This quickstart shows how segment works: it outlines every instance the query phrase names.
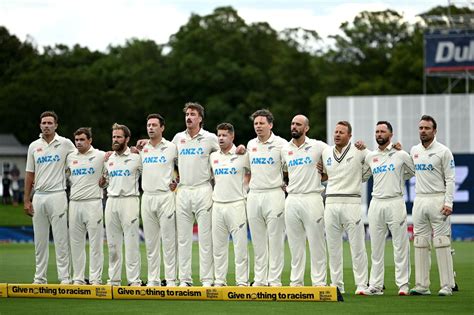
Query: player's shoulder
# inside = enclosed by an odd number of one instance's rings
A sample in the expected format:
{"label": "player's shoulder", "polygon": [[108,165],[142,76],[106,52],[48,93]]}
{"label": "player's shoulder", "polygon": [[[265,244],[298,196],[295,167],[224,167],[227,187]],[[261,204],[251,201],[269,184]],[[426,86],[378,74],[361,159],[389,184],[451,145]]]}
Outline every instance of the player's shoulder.
{"label": "player's shoulder", "polygon": [[277,135],[274,135],[274,139],[275,143],[280,144],[278,145],[284,146],[288,144],[289,142],[285,139]]}
{"label": "player's shoulder", "polygon": [[217,158],[220,154],[220,153],[219,151],[215,151],[210,153],[210,158],[213,159]]}
{"label": "player's shoulder", "polygon": [[177,133],[176,133],[172,140],[172,142],[176,144],[178,140],[182,139],[186,137],[186,131],[182,131]]}
{"label": "player's shoulder", "polygon": [[252,147],[250,146],[255,146],[255,145],[257,142],[257,138],[252,138],[254,139],[249,140],[247,144],[247,148]]}
{"label": "player's shoulder", "polygon": [[333,146],[327,145],[324,149],[322,154],[325,155],[331,154],[333,150]]}

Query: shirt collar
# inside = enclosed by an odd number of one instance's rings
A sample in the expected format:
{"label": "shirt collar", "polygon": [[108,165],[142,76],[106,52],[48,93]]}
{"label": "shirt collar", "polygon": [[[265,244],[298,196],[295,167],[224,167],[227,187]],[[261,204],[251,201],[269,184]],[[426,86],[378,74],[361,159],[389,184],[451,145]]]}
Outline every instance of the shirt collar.
{"label": "shirt collar", "polygon": [[305,139],[302,145],[298,147],[294,142],[294,139],[290,139],[292,140],[289,142],[291,146],[298,148],[298,149],[303,147],[304,146],[309,143],[309,139],[306,135],[305,138]]}
{"label": "shirt collar", "polygon": [[350,141],[348,144],[341,149],[341,152],[340,152],[336,149],[336,145],[334,145],[334,152],[335,152],[339,155],[344,153],[348,146],[352,145]]}
{"label": "shirt collar", "polygon": [[271,134],[269,138],[264,142],[261,142],[257,136],[257,142],[260,143],[266,144],[267,143],[271,143],[275,140],[275,136],[273,132],[271,132]]}
{"label": "shirt collar", "polygon": [[435,144],[436,142],[437,144],[437,140],[435,136],[432,142],[429,146],[425,148],[423,145],[424,144],[421,144],[424,149],[427,150],[431,149]]}
{"label": "shirt collar", "polygon": [[91,145],[88,151],[83,154],[79,152],[79,151],[76,147],[76,153],[79,155],[88,155],[90,154],[95,150],[92,145]]}
{"label": "shirt collar", "polygon": [[[59,136],[56,132],[53,139],[51,142],[52,143],[56,141],[59,141]],[[40,139],[41,139],[46,142],[46,141],[43,137],[41,132],[39,135]]]}
{"label": "shirt collar", "polygon": [[127,148],[121,155],[117,154],[118,153],[114,151],[114,155],[118,157],[121,156],[127,156],[131,154],[130,148],[128,146]]}
{"label": "shirt collar", "polygon": [[189,136],[191,135],[189,134],[187,128],[185,131],[186,136],[191,139],[193,139],[203,134],[204,129],[201,127],[197,134],[193,137]]}
{"label": "shirt collar", "polygon": [[162,137],[160,142],[155,146],[154,147],[151,143],[151,141],[149,138],[147,144],[150,145],[150,146],[155,148],[161,146],[159,145],[164,145],[164,144],[166,140],[164,137]]}
{"label": "shirt collar", "polygon": [[380,152],[386,152],[390,151],[393,147],[393,143],[390,143],[383,151],[379,149],[381,148],[377,147],[377,151]]}
{"label": "shirt collar", "polygon": [[236,152],[236,146],[233,144],[231,149],[226,153],[225,153],[220,149],[219,148],[219,153],[223,155],[234,155]]}

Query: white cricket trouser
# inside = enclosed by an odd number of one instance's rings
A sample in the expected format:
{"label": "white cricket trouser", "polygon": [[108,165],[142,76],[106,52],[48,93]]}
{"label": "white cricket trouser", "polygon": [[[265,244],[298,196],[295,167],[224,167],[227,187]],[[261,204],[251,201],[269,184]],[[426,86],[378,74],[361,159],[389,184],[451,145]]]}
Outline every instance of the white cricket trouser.
{"label": "white cricket trouser", "polygon": [[248,286],[249,271],[247,229],[247,224],[245,200],[238,201],[226,203],[214,202],[212,213],[212,234],[215,271],[215,284],[220,285],[227,285],[226,281],[228,269],[228,256],[229,234],[231,234],[234,245],[235,263],[235,269],[236,285]]}
{"label": "white cricket trouser", "polygon": [[402,197],[380,199],[372,198],[368,211],[369,229],[371,244],[371,257],[370,286],[383,290],[384,282],[384,254],[385,242],[388,230],[390,230],[392,237],[393,248],[395,268],[395,280],[396,284],[399,288],[404,285],[408,285],[410,276],[410,249],[409,238],[407,230],[407,215],[405,203]]}
{"label": "white cricket trouser", "polygon": [[112,197],[108,196],[105,212],[105,222],[106,232],[109,254],[109,271],[108,269],[109,278],[108,283],[112,285],[121,285],[122,261],[122,248],[123,242],[125,239],[125,251],[126,273],[128,283],[133,284],[141,283],[140,275],[141,261],[139,246],[139,197],[135,196],[125,197]]}
{"label": "white cricket trouser", "polygon": [[254,261],[254,286],[281,286],[281,275],[284,265],[284,253],[285,221],[284,216],[285,196],[283,190],[280,188],[263,191],[250,191],[247,198],[247,212],[255,258]]}
{"label": "white cricket trouser", "polygon": [[86,250],[85,252],[86,234],[88,234],[90,247],[89,250],[90,261],[89,268],[89,282],[95,284],[101,284],[102,280],[103,262],[104,258],[103,253],[103,235],[104,231],[103,224],[103,211],[101,199],[92,199],[88,200],[78,201],[71,200],[69,204],[69,231],[71,246],[71,251],[73,270],[73,281],[85,285]]}
{"label": "white cricket trouser", "polygon": [[179,278],[180,282],[187,282],[192,283],[192,269],[191,265],[192,251],[194,217],[198,225],[199,251],[199,269],[200,281],[203,283],[212,283],[214,274],[212,242],[211,216],[212,208],[212,189],[211,184],[207,183],[197,187],[181,186],[178,189],[176,199],[176,217],[177,227]]}
{"label": "white cricket trouser", "polygon": [[32,203],[34,211],[33,222],[35,249],[36,270],[34,280],[37,283],[47,283],[47,271],[49,255],[49,231],[51,225],[54,240],[58,278],[60,282],[66,282],[70,281],[70,257],[67,222],[67,199],[65,191],[60,191],[48,193],[38,192],[34,194]]}
{"label": "white cricket trouser", "polygon": [[[441,211],[444,205],[444,194],[428,194],[427,195],[417,194],[414,201],[413,211],[414,233],[415,240],[418,238],[423,238],[427,246],[420,248],[415,243],[415,274],[416,286],[429,289],[430,283],[429,275],[431,267],[431,254],[430,250],[432,235],[433,238],[446,237],[450,240],[451,236],[451,228],[450,217],[442,214]],[[441,283],[441,287],[446,286],[454,286],[453,264],[451,255],[443,255],[446,262],[438,262],[438,267],[443,266],[448,266],[447,271],[451,274],[447,275],[440,273],[440,280],[444,277],[448,277],[452,283]],[[435,245],[437,251],[443,250]],[[449,243],[448,250],[450,252],[451,248]]]}
{"label": "white cricket trouser", "polygon": [[331,279],[331,285],[337,286],[344,291],[343,272],[343,245],[342,243],[344,230],[347,231],[351,252],[354,277],[356,286],[361,287],[366,287],[368,282],[368,268],[367,255],[365,245],[365,235],[364,224],[361,217],[361,205],[358,203],[330,203],[326,202],[325,217],[325,224],[327,241],[329,256],[329,260]]}
{"label": "white cricket trouser", "polygon": [[[148,268],[148,284],[160,285],[160,276],[161,250],[163,251],[164,275],[167,283],[175,283],[177,274],[176,255],[176,227],[175,204],[175,194],[171,191],[154,194],[144,193],[141,202],[141,213],[143,224],[147,254]],[[161,243],[163,248],[161,249]]]}
{"label": "white cricket trouser", "polygon": [[304,277],[306,257],[306,239],[308,239],[311,261],[311,280],[313,286],[323,286],[327,285],[327,259],[326,246],[324,234],[324,207],[322,197],[320,193],[312,193],[308,194],[289,194],[285,203],[285,222],[287,234],[291,255],[291,267],[290,286],[304,286]]}

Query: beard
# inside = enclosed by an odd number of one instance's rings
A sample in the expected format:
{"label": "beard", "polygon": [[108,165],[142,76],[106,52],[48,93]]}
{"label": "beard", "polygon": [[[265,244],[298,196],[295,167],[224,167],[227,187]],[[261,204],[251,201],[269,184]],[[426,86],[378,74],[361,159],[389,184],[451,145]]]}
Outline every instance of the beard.
{"label": "beard", "polygon": [[299,132],[295,130],[294,130],[292,131],[291,132],[291,137],[294,139],[298,139],[304,134],[301,132]]}
{"label": "beard", "polygon": [[112,145],[112,150],[115,151],[124,151],[126,145],[127,144],[123,143],[114,142]]}
{"label": "beard", "polygon": [[378,145],[382,146],[386,144],[387,142],[388,144],[389,139],[387,138],[376,138],[376,143],[377,141]]}

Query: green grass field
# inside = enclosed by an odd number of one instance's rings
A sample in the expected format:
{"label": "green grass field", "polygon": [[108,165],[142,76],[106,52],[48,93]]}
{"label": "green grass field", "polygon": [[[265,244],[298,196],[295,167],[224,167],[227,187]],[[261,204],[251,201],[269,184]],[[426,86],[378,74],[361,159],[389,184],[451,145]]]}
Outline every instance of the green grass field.
{"label": "green grass field", "polygon": [[[431,290],[435,294],[431,296],[414,296],[398,297],[394,279],[394,269],[391,242],[386,245],[386,290],[384,296],[355,296],[350,256],[348,244],[344,243],[344,273],[346,292],[343,302],[233,302],[211,301],[165,301],[119,300],[103,301],[95,300],[12,298],[0,299],[0,314],[24,314],[41,313],[64,314],[95,313],[160,313],[164,314],[187,313],[201,314],[220,313],[233,314],[244,313],[314,313],[321,312],[343,314],[391,313],[398,314],[408,313],[419,314],[474,314],[474,242],[454,242],[454,248],[456,249],[455,266],[460,291],[449,297],[440,297],[436,295],[439,285],[436,261],[434,256],[431,276],[432,282]],[[0,244],[0,282],[13,283],[31,283],[34,272],[34,246],[30,244]],[[51,245],[48,275],[49,283],[57,283],[54,258],[54,249]],[[290,258],[288,247],[286,247],[285,268],[282,277],[284,286],[289,284]],[[198,273],[197,243],[193,249],[193,274]],[[147,267],[144,245],[142,245],[142,276],[145,280]],[[231,263],[227,283],[233,284],[234,271]],[[306,283],[310,283],[309,278],[309,265],[307,262]],[[105,264],[103,280],[107,279],[107,264]],[[411,284],[414,284],[414,275],[412,270]],[[198,279],[194,278],[195,284],[199,283]],[[231,262],[234,257],[230,255]]]}

